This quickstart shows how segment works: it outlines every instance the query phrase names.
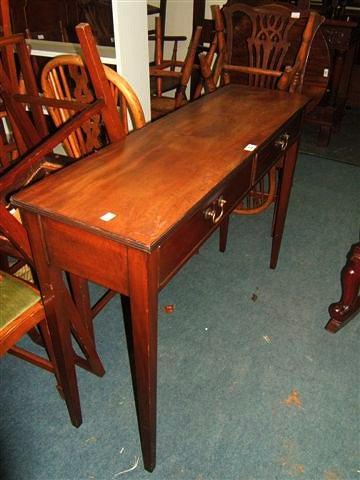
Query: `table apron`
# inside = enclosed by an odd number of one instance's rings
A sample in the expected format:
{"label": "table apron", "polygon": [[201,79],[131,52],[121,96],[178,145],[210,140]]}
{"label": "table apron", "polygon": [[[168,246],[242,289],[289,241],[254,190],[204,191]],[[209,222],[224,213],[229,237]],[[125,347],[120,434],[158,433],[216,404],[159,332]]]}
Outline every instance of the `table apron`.
{"label": "table apron", "polygon": [[73,226],[42,216],[41,219],[42,228],[48,260],[52,265],[65,271],[70,272],[106,287],[127,295],[129,294],[128,278],[127,247],[124,245],[113,240],[82,229],[77,226]]}

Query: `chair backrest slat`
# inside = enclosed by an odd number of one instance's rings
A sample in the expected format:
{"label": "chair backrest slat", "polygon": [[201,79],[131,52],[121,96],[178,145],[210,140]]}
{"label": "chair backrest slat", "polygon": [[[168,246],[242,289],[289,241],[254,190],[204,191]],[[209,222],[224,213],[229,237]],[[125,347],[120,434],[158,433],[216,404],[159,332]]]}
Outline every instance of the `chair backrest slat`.
{"label": "chair backrest slat", "polygon": [[114,103],[109,85],[106,79],[105,73],[98,54],[96,45],[89,25],[83,23],[76,26],[76,30],[81,46],[84,57],[86,60],[86,64],[97,98],[104,98],[105,104],[102,114],[104,122],[106,126],[107,132],[111,141],[119,140],[126,135],[126,131],[121,123]]}

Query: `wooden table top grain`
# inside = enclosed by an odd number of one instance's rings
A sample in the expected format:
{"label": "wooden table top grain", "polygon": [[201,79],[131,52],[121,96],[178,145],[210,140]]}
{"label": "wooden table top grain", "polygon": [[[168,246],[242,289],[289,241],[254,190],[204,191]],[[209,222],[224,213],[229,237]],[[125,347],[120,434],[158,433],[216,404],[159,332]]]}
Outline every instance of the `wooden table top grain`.
{"label": "wooden table top grain", "polygon": [[[243,162],[255,153],[243,149],[249,144],[260,146],[275,134],[279,127],[308,102],[307,97],[276,91],[251,88],[240,85],[229,85],[126,137],[123,141],[115,143],[88,157],[83,159],[17,194],[14,199],[15,205],[79,226],[85,230],[98,231],[125,244],[132,245],[147,251],[151,251],[168,232],[195,209],[202,199]],[[107,222],[100,218],[109,212],[116,216]]]}

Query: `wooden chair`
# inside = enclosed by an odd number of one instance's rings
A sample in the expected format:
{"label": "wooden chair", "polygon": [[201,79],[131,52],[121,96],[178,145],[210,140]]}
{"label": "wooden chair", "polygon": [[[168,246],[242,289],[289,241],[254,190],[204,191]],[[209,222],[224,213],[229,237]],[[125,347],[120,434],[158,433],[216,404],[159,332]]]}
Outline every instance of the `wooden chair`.
{"label": "wooden chair", "polygon": [[[71,105],[80,105],[84,106],[97,98],[93,80],[94,76],[89,69],[85,68],[83,60],[77,55],[56,57],[46,64],[42,72],[41,81],[46,99],[54,99],[60,107],[49,106],[48,110],[57,128],[70,121],[75,114],[76,110],[61,108],[61,102],[71,102]],[[101,72],[104,72],[108,94],[108,100],[114,109],[119,127],[119,135],[126,135],[129,131],[128,116],[131,118],[133,129],[142,128],[145,124],[143,110],[136,95],[126,80],[109,68],[101,65]],[[85,156],[112,141],[107,132],[107,124],[99,111],[99,114],[82,123],[80,127],[73,130],[69,136],[62,143],[67,155],[75,159]],[[87,319],[89,330],[93,333],[92,320],[114,295],[112,291],[107,291],[91,308],[88,291],[83,280],[71,275],[70,281],[78,307],[82,313],[83,317]]]}
{"label": "wooden chair", "polygon": [[[223,9],[227,36],[226,47],[227,51],[226,55],[228,64],[223,65],[224,82],[231,81],[231,73],[242,73],[247,75],[249,85],[264,88],[274,88],[291,92],[301,93],[303,84],[306,66],[313,40],[324,19],[321,15],[314,11],[296,13],[307,19],[302,35],[302,39],[293,64],[289,66],[285,63],[287,59],[286,55],[290,46],[289,34],[298,20],[296,16],[292,15],[294,9],[284,5],[276,4],[254,7],[240,3],[235,3]],[[233,65],[232,59],[236,56],[235,50],[241,48],[240,43],[246,39],[248,65]],[[219,20],[219,10],[215,8],[215,15]]]}
{"label": "wooden chair", "polygon": [[[55,357],[48,323],[39,291],[26,282],[8,273],[0,271],[0,302],[1,306],[0,321],[0,357],[4,356],[6,353],[10,353],[22,359],[46,370],[55,375],[59,392],[66,402],[70,418],[74,426],[79,426],[81,423],[81,411],[76,403],[73,399],[72,392],[78,390],[76,378],[70,379],[71,384],[67,385],[63,383]],[[40,329],[42,338],[45,346],[47,357],[25,349],[16,344],[23,336],[36,327]],[[70,354],[69,362],[72,358]]]}
{"label": "wooden chair", "polygon": [[[1,267],[13,272],[18,266],[9,265],[8,256],[19,259],[20,263],[32,266],[30,248],[24,248],[26,241],[26,231],[19,221],[11,213],[11,206],[9,202],[9,195],[45,174],[62,167],[69,160],[62,161],[58,155],[54,157],[52,150],[85,123],[100,115],[105,128],[107,141],[116,141],[124,137],[127,132],[126,126],[121,120],[114,101],[114,97],[105,76],[89,26],[82,24],[76,27],[84,55],[85,61],[94,91],[94,101],[89,104],[81,102],[52,99],[39,96],[31,68],[31,64],[23,35],[16,35],[0,39],[0,47],[12,45],[17,49],[19,64],[23,73],[27,95],[18,94],[0,62],[0,93],[12,125],[17,127],[17,144],[22,157],[0,177],[0,208],[1,212],[0,237]],[[70,284],[75,301],[85,321],[86,332],[82,330],[83,322],[75,320],[73,327],[74,334],[87,353],[86,363],[78,359],[78,364],[99,375],[103,375],[103,368],[95,350],[92,325],[92,319],[113,295],[110,291],[91,309],[88,290],[86,281],[74,275],[70,275]],[[43,105],[49,108],[69,109],[73,114],[66,123],[50,135],[42,110]],[[27,111],[31,110],[31,118]]]}
{"label": "wooden chair", "polygon": [[[127,132],[121,122],[114,102],[112,93],[105,78],[105,74],[97,52],[96,47],[90,28],[87,24],[80,24],[76,29],[79,37],[87,68],[92,82],[95,95],[95,99],[92,105],[82,102],[74,102],[60,101],[49,98],[40,97],[32,69],[29,53],[25,42],[24,35],[20,34],[14,35],[0,39],[0,49],[12,45],[16,48],[17,57],[24,82],[26,95],[19,95],[3,65],[0,65],[0,93],[7,111],[12,126],[16,126],[18,131],[14,133],[19,152],[23,154],[35,146],[41,143],[48,134],[49,130],[46,117],[43,113],[43,108],[59,107],[77,112],[76,119],[66,128],[70,131],[73,127],[73,123],[82,124],[93,116],[101,112],[102,121],[106,127],[107,135],[110,141],[119,140],[125,136]],[[59,137],[53,136],[52,144]]]}
{"label": "wooden chair", "polygon": [[[25,228],[19,220],[18,215],[14,214],[9,197],[23,187],[40,178],[48,172],[48,168],[53,169],[55,165],[46,161],[42,156],[45,151],[42,144],[20,160],[0,176],[0,247],[2,263],[1,268],[10,275],[19,277],[20,267],[27,266],[31,271],[33,280],[37,285],[38,273],[35,269],[31,250]],[[92,333],[88,328],[87,322],[79,315],[78,311],[73,311],[72,316],[72,332],[84,356],[77,355],[74,350],[70,355],[78,365],[99,376],[105,375],[104,369],[96,350]],[[42,343],[42,339],[30,327],[27,331],[31,334],[31,338],[41,345],[47,346]],[[46,141],[49,144],[51,137]]]}
{"label": "wooden chair", "polygon": [[[152,121],[171,112],[187,103],[186,93],[186,89],[194,66],[194,62],[197,51],[197,47],[200,39],[202,27],[197,27],[192,37],[185,60],[184,61],[162,60],[161,46],[160,41],[157,47],[158,57],[156,64],[150,68],[150,78],[156,78],[157,93],[151,96],[151,111]],[[176,79],[176,91],[173,97],[163,96],[163,86],[164,79]],[[156,27],[158,38],[161,38],[161,28],[160,21],[157,17]]]}
{"label": "wooden chair", "polygon": [[[214,90],[219,81],[225,85],[233,81],[239,81],[237,76],[242,75],[241,83],[244,83],[244,75],[249,85],[261,88],[269,88],[301,93],[303,84],[305,70],[312,42],[319,27],[324,20],[322,16],[315,12],[310,11],[302,35],[302,40],[294,61],[292,65],[286,65],[285,60],[290,44],[288,38],[289,32],[293,27],[297,19],[291,16],[291,9],[286,6],[275,4],[255,7],[237,2],[223,9],[223,16],[218,6],[212,7],[214,17],[217,40],[218,57],[217,62],[210,77],[210,65],[205,58],[201,58],[203,75],[207,79],[209,92]],[[248,215],[260,213],[266,209],[273,203],[276,193],[276,176],[277,166],[275,166],[254,188],[239,206],[235,209],[235,213]],[[246,52],[245,65],[232,64],[232,59],[236,56],[236,48]],[[244,50],[244,43],[248,46]]]}
{"label": "wooden chair", "polygon": [[[23,186],[29,184],[46,173],[47,165],[43,160],[40,169],[30,152],[24,159],[16,164],[0,177],[0,250],[3,255],[17,261],[11,263],[3,260],[1,268],[9,274],[17,277],[22,276],[19,269],[25,265],[32,271],[31,280],[37,285],[38,273],[35,268],[31,250],[27,236],[26,230],[12,210],[8,198]],[[75,309],[72,313],[72,329],[73,335],[83,354],[83,357],[73,352],[72,355],[77,365],[99,376],[103,376],[105,372],[95,347],[93,332],[89,327],[90,319],[81,311],[83,318]],[[70,278],[70,284],[72,288],[76,287],[85,289],[84,281],[77,282]],[[29,330],[31,337],[36,343],[43,344],[34,331]],[[80,302],[78,290],[74,290],[75,303]],[[39,152],[39,148],[35,150],[35,155]]]}
{"label": "wooden chair", "polygon": [[[150,63],[150,66],[161,66],[164,61],[163,55],[164,45],[166,44],[172,44],[172,48],[171,61],[173,65],[171,69],[175,71],[175,63],[177,60],[178,46],[180,42],[186,41],[187,37],[176,35],[172,36],[164,35],[164,31],[162,25],[162,21],[161,17],[155,17],[155,29],[153,34],[148,37],[149,42],[155,42],[154,55],[154,61]],[[168,77],[162,78],[150,77],[150,91],[151,95],[155,95],[159,92],[167,92],[172,90],[177,87],[178,82],[178,78],[174,77]]]}
{"label": "wooden chair", "polygon": [[[45,97],[54,99],[89,103],[93,101],[95,97],[86,68],[81,57],[77,55],[62,55],[52,59],[44,66],[41,76],[41,85]],[[144,114],[140,103],[134,91],[125,79],[107,66],[103,66],[105,76],[108,82],[112,97],[111,101],[117,107],[119,120],[125,133],[129,133],[128,117],[130,117],[133,129],[142,128],[145,124]],[[106,135],[99,115],[84,124],[70,135],[63,143],[67,155],[73,158],[80,158],[106,145],[109,140]],[[50,107],[49,112],[56,126],[59,127],[69,120],[76,112],[68,109]]]}

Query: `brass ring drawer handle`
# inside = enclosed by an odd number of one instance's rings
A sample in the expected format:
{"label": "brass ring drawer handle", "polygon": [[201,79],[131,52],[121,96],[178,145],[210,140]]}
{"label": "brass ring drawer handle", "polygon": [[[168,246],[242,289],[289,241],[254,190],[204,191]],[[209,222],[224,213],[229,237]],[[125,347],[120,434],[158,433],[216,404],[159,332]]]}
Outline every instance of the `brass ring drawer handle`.
{"label": "brass ring drawer handle", "polygon": [[[213,224],[216,224],[223,217],[224,211],[224,206],[226,203],[226,201],[221,195],[218,199],[214,208],[212,207],[207,208],[205,212],[204,211],[204,216],[206,220],[211,220]],[[220,211],[217,215],[217,209],[220,209]]]}
{"label": "brass ring drawer handle", "polygon": [[275,145],[281,149],[283,151],[287,148],[290,137],[291,136],[287,133],[285,133],[281,135],[278,140],[275,141]]}

